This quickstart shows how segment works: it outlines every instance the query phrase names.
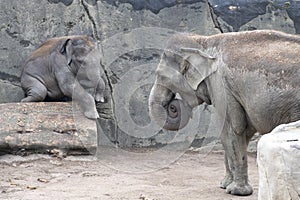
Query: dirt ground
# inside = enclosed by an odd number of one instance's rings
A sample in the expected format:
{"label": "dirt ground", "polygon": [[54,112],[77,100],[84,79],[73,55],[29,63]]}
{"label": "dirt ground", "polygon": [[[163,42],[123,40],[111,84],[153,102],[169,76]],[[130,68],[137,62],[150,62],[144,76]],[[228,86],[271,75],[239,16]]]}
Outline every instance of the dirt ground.
{"label": "dirt ground", "polygon": [[[111,200],[194,200],[194,199],[201,200],[256,200],[258,193],[258,171],[255,156],[249,156],[249,174],[250,182],[254,189],[254,194],[246,197],[234,196],[226,194],[225,190],[219,188],[219,183],[224,176],[223,153],[219,151],[203,155],[202,153],[186,152],[173,161],[168,159],[173,152],[159,152],[159,159],[153,159],[149,153],[145,155],[141,154],[142,158],[129,155],[120,156],[104,154],[97,159],[91,156],[69,156],[63,159],[46,155],[32,155],[25,157],[7,155],[0,157],[0,199],[27,200],[39,199],[64,200],[90,199]],[[160,164],[167,160],[164,166]]]}

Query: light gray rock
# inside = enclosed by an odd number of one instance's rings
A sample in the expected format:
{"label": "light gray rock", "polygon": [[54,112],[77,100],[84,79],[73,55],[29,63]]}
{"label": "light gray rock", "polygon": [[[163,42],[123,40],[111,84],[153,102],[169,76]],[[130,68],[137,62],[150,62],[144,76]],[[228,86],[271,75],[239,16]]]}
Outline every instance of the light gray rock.
{"label": "light gray rock", "polygon": [[300,5],[299,1],[293,0],[295,1],[275,0],[277,1],[261,0],[254,0],[250,2],[246,0],[228,1],[212,0],[208,0],[211,9],[215,24],[220,30],[222,32],[242,31],[246,30],[267,29],[272,29],[279,30],[290,33],[300,33],[300,29],[299,12]]}
{"label": "light gray rock", "polygon": [[266,13],[258,16],[244,25],[240,26],[240,31],[244,31],[258,29],[271,29],[276,30],[283,31],[287,33],[294,34],[296,33],[296,31],[293,20],[290,18],[286,10],[284,9],[277,9],[270,5],[269,4],[266,8]]}
{"label": "light gray rock", "polygon": [[14,103],[0,104],[0,108],[2,112],[0,119],[1,124],[0,129],[0,154],[8,152],[22,153],[28,151],[42,153],[48,152],[56,155],[60,157],[66,154],[95,154],[97,149],[97,132],[96,121],[88,119],[70,102],[40,102],[38,103]]}
{"label": "light gray rock", "polygon": [[0,94],[1,98],[0,99],[0,103],[16,102],[20,102],[21,99],[24,98],[24,93],[20,86],[19,85],[15,85],[8,81],[6,81],[0,80]]}
{"label": "light gray rock", "polygon": [[289,124],[281,125],[276,128],[269,134],[262,136],[258,143],[258,155],[257,159],[259,171],[259,189],[258,200],[280,200],[285,199],[298,200],[300,192],[300,167],[299,163],[300,157],[300,120]]}

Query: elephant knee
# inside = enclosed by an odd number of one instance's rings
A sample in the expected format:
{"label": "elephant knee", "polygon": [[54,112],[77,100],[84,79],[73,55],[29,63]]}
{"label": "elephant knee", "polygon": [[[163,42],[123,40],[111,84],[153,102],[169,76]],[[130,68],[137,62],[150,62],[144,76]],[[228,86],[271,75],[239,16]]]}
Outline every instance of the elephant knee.
{"label": "elephant knee", "polygon": [[65,96],[72,98],[73,94],[76,90],[75,85],[75,83],[64,83],[59,85],[60,87],[60,89]]}

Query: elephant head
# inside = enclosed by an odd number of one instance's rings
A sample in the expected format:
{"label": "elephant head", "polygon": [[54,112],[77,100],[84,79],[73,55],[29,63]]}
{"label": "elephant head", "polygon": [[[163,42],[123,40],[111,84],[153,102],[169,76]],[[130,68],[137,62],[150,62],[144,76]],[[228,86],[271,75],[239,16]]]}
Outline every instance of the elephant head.
{"label": "elephant head", "polygon": [[90,94],[94,97],[95,101],[100,102],[104,102],[104,94],[103,94],[105,90],[105,83],[102,77],[100,77],[104,75],[104,72],[101,66],[99,66],[100,62],[100,53],[98,49],[93,49],[88,55],[83,58],[81,62],[82,64],[77,73],[77,79],[81,86]]}
{"label": "elephant head", "polygon": [[178,130],[186,126],[192,116],[192,109],[196,106],[205,102],[211,104],[208,88],[204,80],[217,70],[217,66],[215,62],[216,58],[203,51],[199,46],[194,36],[184,35],[181,34],[169,40],[168,45],[162,54],[161,59],[156,71],[156,79],[151,91],[149,99],[149,109],[151,117],[162,127],[169,130]]}
{"label": "elephant head", "polygon": [[75,36],[74,38],[70,37],[64,42],[61,48],[60,52],[66,57],[67,63],[71,71],[75,74],[77,79],[80,84],[88,93],[92,95],[97,102],[104,102],[104,97],[103,93],[105,89],[105,84],[101,76],[105,73],[100,65],[100,57],[101,53],[94,43],[93,43],[91,39],[86,36],[77,37]]}

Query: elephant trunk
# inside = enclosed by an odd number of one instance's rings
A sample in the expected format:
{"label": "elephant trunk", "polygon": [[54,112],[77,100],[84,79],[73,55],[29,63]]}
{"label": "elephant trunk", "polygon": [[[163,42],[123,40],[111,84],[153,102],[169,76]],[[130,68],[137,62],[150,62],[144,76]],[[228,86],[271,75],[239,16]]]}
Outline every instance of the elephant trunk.
{"label": "elephant trunk", "polygon": [[174,131],[181,129],[186,126],[190,118],[192,109],[188,106],[181,100],[177,99],[174,99],[175,95],[167,88],[161,85],[155,84],[152,89],[149,99],[149,108],[151,117],[158,123],[158,125],[165,129]]}

